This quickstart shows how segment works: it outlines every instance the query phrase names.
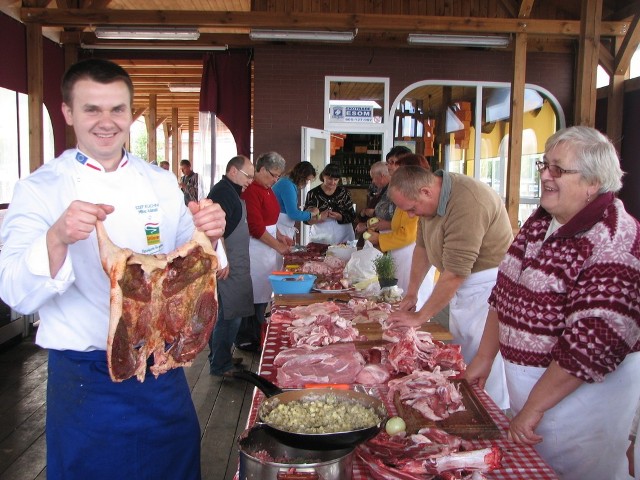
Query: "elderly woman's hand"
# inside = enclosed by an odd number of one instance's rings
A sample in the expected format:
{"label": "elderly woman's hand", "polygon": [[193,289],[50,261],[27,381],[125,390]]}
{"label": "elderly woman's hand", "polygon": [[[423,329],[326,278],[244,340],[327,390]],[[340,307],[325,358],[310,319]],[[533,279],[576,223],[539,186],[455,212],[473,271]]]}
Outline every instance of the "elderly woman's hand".
{"label": "elderly woman's hand", "polygon": [[525,402],[525,405],[521,411],[512,419],[509,425],[508,438],[516,443],[534,445],[543,441],[543,437],[535,433],[534,431],[543,416],[543,412],[537,411],[530,407],[529,408]]}
{"label": "elderly woman's hand", "polygon": [[473,359],[469,365],[468,365],[464,374],[464,378],[471,384],[477,384],[481,390],[485,388],[486,381],[491,371],[494,358],[486,357],[478,354]]}
{"label": "elderly woman's hand", "polygon": [[385,325],[391,328],[396,327],[411,327],[418,328],[429,321],[429,319],[425,319],[417,312],[401,311],[397,311],[391,313],[385,323]]}

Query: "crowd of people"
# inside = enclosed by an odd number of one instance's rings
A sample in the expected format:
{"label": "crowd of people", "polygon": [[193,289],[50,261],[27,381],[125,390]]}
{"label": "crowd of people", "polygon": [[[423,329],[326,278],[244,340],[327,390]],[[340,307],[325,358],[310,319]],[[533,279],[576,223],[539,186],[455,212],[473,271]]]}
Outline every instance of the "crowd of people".
{"label": "crowd of people", "polygon": [[[109,283],[97,254],[95,225],[100,220],[116,244],[145,254],[168,253],[188,240],[196,228],[207,234],[218,254],[218,320],[210,339],[210,374],[230,378],[243,360],[233,357],[234,348],[258,350],[271,291],[268,277],[296,241],[296,221],[311,225],[311,240],[332,244],[350,241],[367,231],[370,242],[395,257],[405,296],[389,320],[391,325],[418,327],[449,306],[449,328],[468,365],[465,378],[487,391],[498,406],[513,413],[507,436],[516,444],[533,445],[563,480],[627,479],[634,474],[640,381],[640,227],[616,196],[623,174],[613,143],[592,127],[571,127],[558,131],[547,140],[543,160],[537,163],[542,185],[540,205],[514,236],[503,200],[482,181],[460,174],[431,170],[424,157],[396,146],[369,170],[375,190],[357,216],[348,190],[340,184],[340,166],[330,163],[318,175],[322,183],[308,192],[302,209],[298,204],[300,193],[318,174],[309,162],[300,162],[286,172],[286,160],[276,152],[263,153],[253,162],[242,154],[231,158],[221,179],[204,195],[201,178],[184,159],[179,183],[166,165],[154,166],[124,150],[132,119],[133,86],[127,72],[107,60],[91,59],[72,65],[62,78],[63,115],[76,134],[77,145],[19,182],[1,230],[4,245],[0,259],[0,286],[4,301],[23,313],[41,312],[36,343],[49,351],[47,401],[47,474],[53,478],[126,478],[143,471],[149,476],[200,479],[200,439],[198,421],[182,368],[141,383],[134,379],[114,384],[109,377],[106,354],[109,313]],[[150,242],[144,227],[150,223],[158,225],[161,240]]]}

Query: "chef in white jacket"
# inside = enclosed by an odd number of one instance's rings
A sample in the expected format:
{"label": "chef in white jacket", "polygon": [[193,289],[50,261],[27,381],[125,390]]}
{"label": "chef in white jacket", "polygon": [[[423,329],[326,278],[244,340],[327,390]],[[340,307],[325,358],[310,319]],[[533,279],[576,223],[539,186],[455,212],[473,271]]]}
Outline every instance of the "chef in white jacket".
{"label": "chef in white jacket", "polygon": [[46,435],[47,445],[47,475],[51,478],[88,479],[136,478],[142,470],[149,477],[200,479],[200,435],[198,421],[183,370],[177,368],[155,378],[148,372],[144,383],[134,378],[118,383],[110,381],[106,356],[110,303],[110,282],[101,265],[95,233],[95,223],[101,220],[114,244],[145,254],[168,253],[189,240],[196,228],[206,233],[215,244],[224,231],[225,221],[221,208],[209,200],[189,205],[193,215],[185,205],[174,175],[123,150],[132,120],[133,85],[127,73],[120,66],[106,60],[90,59],[71,66],[63,78],[63,115],[76,134],[78,144],[18,183],[0,233],[5,243],[0,256],[0,291],[4,301],[23,314],[39,311],[41,320],[35,343],[49,350]]}

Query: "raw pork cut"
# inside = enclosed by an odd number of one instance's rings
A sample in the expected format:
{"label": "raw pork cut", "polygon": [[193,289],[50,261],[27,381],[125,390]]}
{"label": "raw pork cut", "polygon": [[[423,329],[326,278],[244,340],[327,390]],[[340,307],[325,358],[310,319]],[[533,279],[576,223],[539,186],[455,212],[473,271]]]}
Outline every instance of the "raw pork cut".
{"label": "raw pork cut", "polygon": [[416,371],[411,374],[388,382],[388,400],[393,402],[397,393],[401,402],[419,411],[422,415],[431,420],[438,421],[447,418],[453,413],[465,410],[462,400],[462,395],[455,384],[449,381],[449,377],[455,376],[457,372],[451,370],[440,372],[440,368],[436,367],[433,372],[423,371]]}
{"label": "raw pork cut", "polygon": [[387,368],[379,364],[366,364],[358,374],[355,379],[355,382],[364,385],[374,385],[383,384],[387,382],[391,376],[391,375]]}
{"label": "raw pork cut", "polygon": [[277,371],[277,382],[280,387],[297,387],[309,383],[354,383],[356,377],[365,364],[364,359],[352,343],[340,343],[319,348],[305,355],[299,355],[288,360]]}
{"label": "raw pork cut", "polygon": [[384,430],[372,439],[356,447],[356,453],[368,467],[373,479],[385,480],[390,479],[415,480],[425,480],[437,478],[458,479],[484,479],[480,472],[489,472],[501,467],[502,451],[497,447],[467,451],[458,451],[464,444],[460,439],[433,428],[421,429],[417,435],[407,436],[400,434],[389,436]]}
{"label": "raw pork cut", "polygon": [[120,248],[111,242],[102,223],[97,221],[96,227],[101,263],[110,280],[110,317],[107,350],[108,367],[112,381],[119,382],[135,376],[140,382],[144,381],[148,359],[152,354],[154,361],[149,370],[157,376],[173,368],[189,365],[207,343],[217,318],[217,294],[216,273],[218,262],[209,238],[197,229],[191,240],[168,255],[143,255],[126,248]]}

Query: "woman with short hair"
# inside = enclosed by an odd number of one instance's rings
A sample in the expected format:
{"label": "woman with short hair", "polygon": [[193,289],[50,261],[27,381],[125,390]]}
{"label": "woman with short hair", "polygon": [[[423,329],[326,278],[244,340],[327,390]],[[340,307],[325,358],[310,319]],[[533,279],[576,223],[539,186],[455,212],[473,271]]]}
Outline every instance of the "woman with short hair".
{"label": "woman with short hair", "polygon": [[616,151],[610,140],[593,128],[577,126],[558,131],[547,140],[543,161],[537,162],[542,184],[540,206],[523,225],[500,265],[496,284],[489,299],[490,309],[478,353],[467,369],[466,378],[482,387],[491,369],[491,363],[498,350],[503,356],[513,418],[507,435],[513,442],[533,445],[564,480],[629,479],[626,459],[627,439],[640,389],[640,224],[629,214],[615,194],[621,187],[622,173]]}

